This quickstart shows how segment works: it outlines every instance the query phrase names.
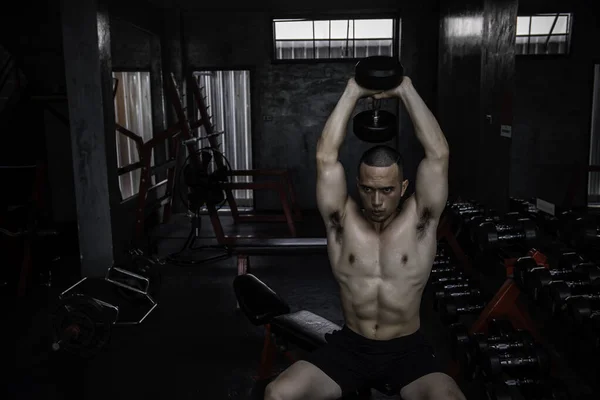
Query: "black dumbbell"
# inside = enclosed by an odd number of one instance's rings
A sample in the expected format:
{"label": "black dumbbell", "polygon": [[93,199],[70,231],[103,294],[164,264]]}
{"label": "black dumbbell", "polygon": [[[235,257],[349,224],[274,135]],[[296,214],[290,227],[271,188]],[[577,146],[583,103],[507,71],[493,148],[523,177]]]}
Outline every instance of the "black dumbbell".
{"label": "black dumbbell", "polygon": [[486,400],[524,400],[520,394],[517,388],[506,385],[504,382],[494,382],[492,383],[485,383],[483,386],[483,394],[482,398]]}
{"label": "black dumbbell", "polygon": [[472,314],[481,312],[486,306],[487,302],[480,297],[474,297],[472,298],[465,298],[455,299],[453,298],[441,299],[438,304],[441,319],[444,324],[450,324],[458,321],[459,317],[462,315]]}
{"label": "black dumbbell", "polygon": [[483,333],[475,333],[465,336],[465,332],[459,332],[460,336],[451,337],[451,341],[454,341],[453,345],[462,351],[455,352],[454,358],[458,361],[465,379],[473,379],[476,371],[476,359],[478,352],[478,348],[483,340],[494,343],[508,340],[514,334],[515,330],[510,321],[502,319],[493,319],[488,324],[487,334]]}
{"label": "black dumbbell", "polygon": [[546,266],[538,264],[534,258],[530,256],[525,256],[517,259],[514,264],[513,271],[513,275],[515,283],[521,288],[525,288],[526,286],[525,282],[526,276],[534,270],[541,268],[546,268]]}
{"label": "black dumbbell", "polygon": [[593,298],[586,298],[581,296],[579,297],[574,297],[566,299],[565,304],[567,315],[578,325],[582,324],[591,319],[600,317],[600,298],[597,297]]}
{"label": "black dumbbell", "polygon": [[[459,322],[452,324],[448,327],[450,341],[450,346],[452,357],[456,360],[458,350],[462,347],[471,347],[471,335],[469,333],[469,329],[462,323]],[[505,319],[498,319],[494,318],[488,322],[488,332],[490,337],[497,338],[494,340],[500,340],[509,336],[515,330],[510,321]],[[484,334],[476,333],[473,336]]]}
{"label": "black dumbbell", "polygon": [[431,285],[434,294],[434,298],[440,299],[438,298],[444,297],[443,294],[446,291],[459,290],[469,288],[472,284],[470,278],[464,278],[466,279],[456,281],[442,282],[436,282]]}
{"label": "black dumbbell", "polygon": [[502,372],[514,372],[519,373],[522,371],[532,375],[545,376],[549,370],[550,366],[550,359],[548,353],[540,346],[536,344],[523,351],[519,351],[512,353],[488,352],[482,356],[482,366],[487,377],[499,376]]}
{"label": "black dumbbell", "polygon": [[[402,82],[404,70],[402,65],[398,59],[390,56],[371,56],[363,59],[358,62],[355,67],[355,79],[357,84],[364,88],[383,91],[392,89],[396,87]],[[392,139],[398,134],[397,129],[397,116],[387,111],[379,109],[380,100],[374,100],[374,108],[357,114],[353,119],[353,129],[356,136],[363,141],[373,143],[378,143],[385,142]]]}
{"label": "black dumbbell", "polygon": [[533,271],[527,278],[529,280],[528,285],[530,293],[535,301],[541,300],[543,290],[551,283],[561,281],[566,283],[570,286],[584,285],[589,284],[594,280],[600,278],[600,270],[594,266],[589,271],[574,271],[563,269],[549,269],[543,268],[540,270]]}
{"label": "black dumbbell", "polygon": [[449,272],[444,272],[430,276],[429,281],[430,284],[434,285],[438,283],[445,283],[462,281],[466,279],[465,274],[461,271],[447,271]]}
{"label": "black dumbbell", "polygon": [[456,266],[454,264],[448,263],[439,263],[438,265],[434,264],[432,267],[430,274],[434,276],[437,274],[440,274],[450,272],[456,272],[457,270]]}
{"label": "black dumbbell", "polygon": [[510,244],[521,241],[529,241],[534,240],[538,237],[537,226],[533,220],[526,218],[522,218],[515,221],[507,221],[504,223],[484,223],[479,225],[476,234],[477,242],[481,249],[488,249],[506,244]]}
{"label": "black dumbbell", "polygon": [[433,261],[432,266],[435,267],[439,265],[443,266],[446,265],[451,265],[452,263],[450,257],[443,255],[445,256],[436,256]]}
{"label": "black dumbbell", "polygon": [[481,296],[481,292],[479,288],[473,287],[467,287],[461,288],[449,289],[442,291],[435,292],[434,303],[434,310],[438,312],[439,304],[442,299],[448,299],[455,298],[453,299],[464,298],[469,298]]}
{"label": "black dumbbell", "polygon": [[520,377],[515,379],[505,379],[504,381],[485,384],[485,393],[484,398],[496,400],[528,399],[535,400],[567,400],[570,398],[566,386],[561,382],[538,379],[527,377]]}
{"label": "black dumbbell", "polygon": [[583,284],[573,285],[566,281],[560,281],[551,283],[545,292],[548,298],[543,300],[551,307],[552,315],[557,315],[566,299],[575,296],[575,297],[584,296],[595,297],[600,298],[600,280],[595,280]]}

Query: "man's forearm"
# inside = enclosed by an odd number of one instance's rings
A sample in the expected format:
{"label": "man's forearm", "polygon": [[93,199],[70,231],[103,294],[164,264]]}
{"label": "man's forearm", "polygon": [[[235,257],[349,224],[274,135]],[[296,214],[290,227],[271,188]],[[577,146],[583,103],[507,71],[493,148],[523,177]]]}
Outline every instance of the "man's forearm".
{"label": "man's forearm", "polygon": [[424,148],[426,157],[439,158],[447,156],[449,151],[446,139],[435,117],[424,102],[410,81],[403,85],[400,92],[400,96],[404,103],[414,125],[416,135]]}
{"label": "man's forearm", "polygon": [[347,86],[336,106],[327,121],[317,144],[317,159],[336,161],[338,156],[338,152],[345,138],[347,131],[347,124],[360,96],[352,86]]}

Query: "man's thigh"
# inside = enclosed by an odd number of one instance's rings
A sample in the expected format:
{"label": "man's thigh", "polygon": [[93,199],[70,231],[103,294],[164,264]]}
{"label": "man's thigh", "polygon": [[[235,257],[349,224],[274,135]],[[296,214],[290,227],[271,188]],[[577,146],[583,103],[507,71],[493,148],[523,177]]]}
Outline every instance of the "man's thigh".
{"label": "man's thigh", "polygon": [[300,360],[296,362],[284,371],[273,381],[268,385],[265,391],[265,399],[273,399],[296,400],[304,399],[327,400],[337,399],[342,396],[342,391],[339,385],[325,373],[315,366],[308,362]]}
{"label": "man's thigh", "polygon": [[441,372],[434,372],[421,377],[408,384],[401,389],[400,394],[403,400],[424,400],[428,399],[437,400],[466,400],[466,398],[454,380],[446,374]]}

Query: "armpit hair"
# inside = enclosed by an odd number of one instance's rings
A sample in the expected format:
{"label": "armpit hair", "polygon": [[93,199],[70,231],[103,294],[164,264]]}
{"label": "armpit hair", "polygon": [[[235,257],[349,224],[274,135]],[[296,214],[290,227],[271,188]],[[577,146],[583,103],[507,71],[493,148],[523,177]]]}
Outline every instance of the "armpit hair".
{"label": "armpit hair", "polygon": [[338,211],[334,211],[336,212],[331,213],[329,217],[330,227],[335,230],[335,234],[336,242],[341,243],[343,235],[343,231],[344,229],[341,223],[341,213]]}
{"label": "armpit hair", "polygon": [[433,212],[429,207],[425,207],[422,211],[420,215],[416,226],[417,234],[417,239],[422,240],[425,236],[429,227],[431,224]]}

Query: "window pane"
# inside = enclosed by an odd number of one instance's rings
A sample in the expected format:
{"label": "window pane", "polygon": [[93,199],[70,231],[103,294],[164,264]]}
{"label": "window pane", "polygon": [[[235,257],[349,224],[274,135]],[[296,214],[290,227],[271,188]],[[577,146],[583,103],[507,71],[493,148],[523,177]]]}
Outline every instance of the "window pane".
{"label": "window pane", "polygon": [[355,37],[357,39],[364,39],[387,38],[393,38],[393,19],[388,19],[386,20],[355,20],[355,28],[356,26]]}
{"label": "window pane", "polygon": [[277,40],[294,39],[313,39],[313,28],[312,21],[289,21],[284,22],[275,22],[275,36]]}
{"label": "window pane", "polygon": [[568,30],[568,17],[566,16],[560,16],[556,24],[552,33],[555,34],[566,34]]}
{"label": "window pane", "polygon": [[554,17],[546,16],[540,17],[542,16],[533,16],[531,23],[531,35],[542,34],[548,34],[554,20]]}
{"label": "window pane", "polygon": [[315,35],[315,39],[329,39],[329,27],[330,21],[314,21]]}
{"label": "window pane", "polygon": [[345,20],[336,20],[331,22],[331,39],[345,39],[349,37],[352,37],[353,33],[353,21]]}
{"label": "window pane", "polygon": [[529,33],[530,17],[518,17],[517,20],[517,35],[528,35]]}
{"label": "window pane", "polygon": [[360,58],[376,54],[392,56],[395,52],[393,45],[397,32],[394,31],[394,18],[384,19],[366,19],[354,20],[350,19],[326,20],[314,20],[296,19],[292,20],[280,19],[273,19],[275,52],[275,58],[281,60],[304,59],[329,59]]}

